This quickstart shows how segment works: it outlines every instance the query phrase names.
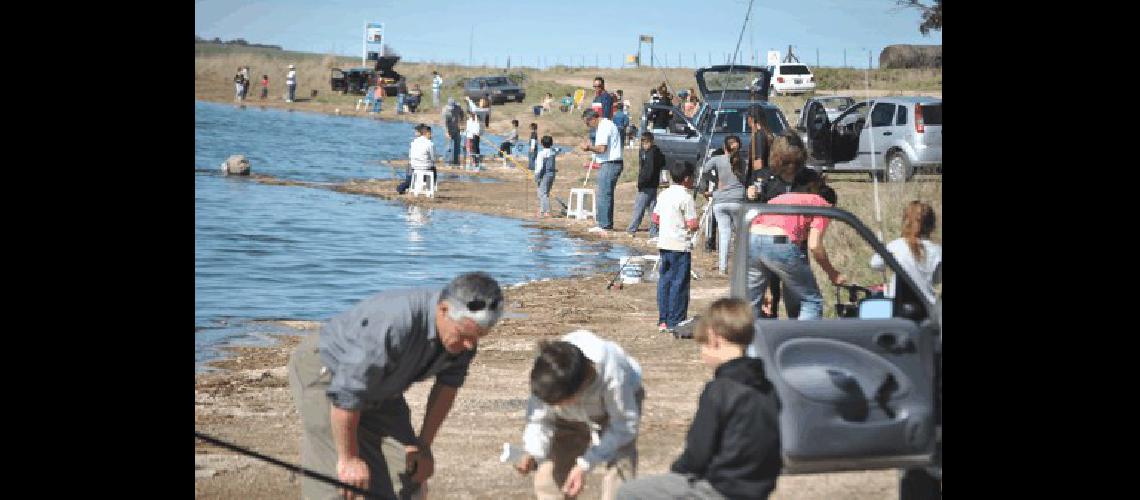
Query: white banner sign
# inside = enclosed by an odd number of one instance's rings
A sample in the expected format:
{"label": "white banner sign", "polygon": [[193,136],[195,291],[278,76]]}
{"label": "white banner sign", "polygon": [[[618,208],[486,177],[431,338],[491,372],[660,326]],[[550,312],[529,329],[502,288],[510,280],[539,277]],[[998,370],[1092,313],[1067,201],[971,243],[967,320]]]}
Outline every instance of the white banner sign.
{"label": "white banner sign", "polygon": [[767,52],[767,65],[776,65],[780,63],[780,56],[779,51],[772,50]]}
{"label": "white banner sign", "polygon": [[369,23],[366,29],[366,42],[371,43],[382,43],[383,39],[383,30],[384,28],[382,23]]}

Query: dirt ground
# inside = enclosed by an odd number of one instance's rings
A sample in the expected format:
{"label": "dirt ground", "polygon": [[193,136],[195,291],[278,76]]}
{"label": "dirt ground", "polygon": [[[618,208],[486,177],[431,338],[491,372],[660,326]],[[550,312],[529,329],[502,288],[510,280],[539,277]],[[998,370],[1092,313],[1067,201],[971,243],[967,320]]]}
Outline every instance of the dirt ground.
{"label": "dirt ground", "polygon": [[[702,387],[713,373],[699,361],[697,346],[691,340],[675,340],[656,331],[655,283],[643,283],[605,290],[612,274],[600,274],[530,283],[506,290],[508,310],[524,317],[504,319],[481,344],[464,387],[435,441],[436,474],[428,483],[431,498],[531,498],[531,476],[523,477],[496,459],[504,442],[520,443],[528,389],[527,377],[536,341],[583,328],[620,343],[642,365],[647,396],[639,441],[639,476],[665,472],[680,451]],[[232,347],[229,358],[211,363],[217,370],[196,375],[195,400],[195,429],[290,463],[299,463],[300,422],[291,399],[285,368],[289,352],[301,337],[283,336],[275,347]],[[605,238],[653,254],[656,248],[646,244],[646,221],[635,239],[620,231],[601,236],[585,231],[594,224],[558,218],[536,219],[534,184],[521,169],[493,167],[474,175],[494,177],[503,182],[491,184],[446,180],[446,176],[459,170],[440,169],[442,181],[435,198],[412,198],[394,194],[395,181],[363,180],[332,187],[339,191],[394,200],[426,207],[465,210],[530,220],[532,225],[566,231],[571,236],[587,239]],[[195,496],[199,498],[298,498],[300,480],[286,470],[195,440]],[[897,499],[896,471],[865,472],[781,477],[773,499]],[[715,253],[694,252],[693,267],[701,277],[692,281],[690,315],[697,314],[716,298],[728,295],[728,280],[715,272]],[[552,193],[563,197],[572,186],[581,186],[583,155],[575,154],[560,158],[558,178]],[[635,183],[620,183],[615,196],[615,228],[625,228],[630,218]],[[430,382],[414,385],[406,395],[418,429]],[[600,475],[591,475],[581,499],[597,498],[600,492]],[[315,335],[320,323],[291,322],[299,335]],[[253,181],[275,184],[304,184],[255,174]]]}

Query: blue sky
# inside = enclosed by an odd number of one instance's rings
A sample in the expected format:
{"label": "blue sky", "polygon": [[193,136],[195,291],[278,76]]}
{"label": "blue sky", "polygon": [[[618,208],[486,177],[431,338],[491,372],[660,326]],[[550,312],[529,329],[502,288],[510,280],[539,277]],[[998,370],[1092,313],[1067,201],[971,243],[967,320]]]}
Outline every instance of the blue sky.
{"label": "blue sky", "polygon": [[[522,61],[526,66],[578,63],[620,66],[624,54],[636,54],[638,34],[654,35],[658,64],[693,66],[721,63],[733,51],[748,4],[747,0],[706,0],[702,1],[582,0],[574,2],[548,2],[529,0],[429,0],[407,1],[313,0],[195,0],[195,34],[204,38],[243,38],[250,42],[280,45],[288,50],[360,56],[365,21],[385,23],[385,39],[405,60],[468,63],[470,46],[474,63],[505,65],[508,54],[516,67]],[[784,51],[792,44],[801,61],[815,66],[817,59],[822,66],[842,66],[845,56],[849,66],[865,67],[869,48],[876,66],[880,49],[893,43],[942,44],[940,31],[923,37],[917,30],[921,18],[916,10],[896,8],[894,0],[796,0],[780,2],[757,0],[741,45],[741,60],[749,64],[753,53],[762,65],[767,49]],[[649,62],[648,46],[642,50],[643,62]],[[469,44],[474,27],[474,42]]]}

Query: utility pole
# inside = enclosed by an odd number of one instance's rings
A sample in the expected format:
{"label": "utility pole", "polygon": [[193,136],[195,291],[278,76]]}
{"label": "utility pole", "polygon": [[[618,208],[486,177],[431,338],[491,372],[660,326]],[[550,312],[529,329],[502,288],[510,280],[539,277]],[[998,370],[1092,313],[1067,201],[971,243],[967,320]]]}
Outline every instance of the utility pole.
{"label": "utility pole", "polygon": [[820,66],[819,59],[819,50],[817,47],[816,51],[817,57],[817,62],[816,67],[818,67]]}
{"label": "utility pole", "polygon": [[846,49],[844,47],[843,52],[843,67],[847,67]]}
{"label": "utility pole", "polygon": [[469,43],[469,59],[468,66],[473,66],[473,40],[474,28],[472,24],[471,29]]}

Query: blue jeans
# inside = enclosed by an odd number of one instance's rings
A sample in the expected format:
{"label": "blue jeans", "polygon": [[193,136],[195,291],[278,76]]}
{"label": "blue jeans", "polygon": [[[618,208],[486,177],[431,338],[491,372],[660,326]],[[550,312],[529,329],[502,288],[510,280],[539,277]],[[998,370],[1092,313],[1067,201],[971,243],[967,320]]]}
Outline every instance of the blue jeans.
{"label": "blue jeans", "polygon": [[601,163],[601,167],[597,178],[597,190],[598,210],[597,217],[598,227],[605,229],[613,229],[613,216],[614,190],[619,177],[623,169],[623,163],[614,162],[605,162]]}
{"label": "blue jeans", "polygon": [[531,172],[535,170],[535,164],[538,151],[536,150],[529,152],[528,157],[528,168]]}
{"label": "blue jeans", "polygon": [[542,214],[543,213],[550,213],[549,197],[549,193],[556,177],[556,171],[544,169],[543,173],[537,182],[537,194]]}
{"label": "blue jeans", "polygon": [[626,231],[630,233],[635,233],[639,227],[643,216],[647,213],[649,214],[649,237],[656,237],[658,230],[657,224],[652,221],[652,213],[656,204],[657,188],[640,188],[635,199],[634,207],[630,224]]}
{"label": "blue jeans", "polygon": [[433,89],[432,92],[433,103],[433,107],[434,107],[438,108],[439,106],[440,90],[438,89]]}
{"label": "blue jeans", "polygon": [[794,243],[775,243],[771,235],[750,234],[747,279],[748,292],[755,316],[759,318],[764,291],[768,288],[770,278],[774,275],[784,282],[785,301],[789,308],[794,300],[799,303],[798,320],[821,319],[823,298],[813,275],[807,255],[799,245]]}
{"label": "blue jeans", "polygon": [[293,85],[287,85],[288,97],[287,99],[290,101],[295,101],[295,94],[296,86],[295,84]]}
{"label": "blue jeans", "polygon": [[396,114],[403,114],[403,109],[405,101],[405,95],[401,93],[397,95]]}
{"label": "blue jeans", "polygon": [[665,323],[668,328],[675,328],[677,324],[686,319],[689,300],[691,256],[691,252],[679,251],[673,251],[661,249],[659,253],[660,257],[660,275],[658,283],[657,298],[659,313],[658,323]]}
{"label": "blue jeans", "polygon": [[713,206],[713,214],[716,220],[717,230],[718,260],[718,270],[723,273],[726,272],[728,253],[731,237],[737,226],[739,216],[738,212],[741,207],[741,203],[735,202],[717,201]]}

